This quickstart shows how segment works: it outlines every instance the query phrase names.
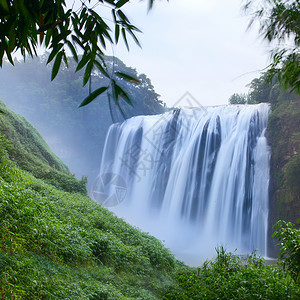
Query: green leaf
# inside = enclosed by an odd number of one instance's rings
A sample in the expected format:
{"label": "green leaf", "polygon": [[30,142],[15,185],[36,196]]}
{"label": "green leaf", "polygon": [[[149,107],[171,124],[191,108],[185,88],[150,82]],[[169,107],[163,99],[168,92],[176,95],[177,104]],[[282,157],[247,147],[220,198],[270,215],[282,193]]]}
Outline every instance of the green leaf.
{"label": "green leaf", "polygon": [[76,62],[78,62],[78,58],[76,50],[72,43],[69,41],[67,41],[67,44],[72,53],[73,57]]}
{"label": "green leaf", "polygon": [[117,23],[115,26],[115,40],[116,44],[117,44],[119,40],[120,31],[120,27]]}
{"label": "green leaf", "polygon": [[57,47],[53,48],[53,49],[48,58],[47,63],[47,64],[51,62],[59,51],[63,46],[63,44],[58,44]]}
{"label": "green leaf", "polygon": [[121,7],[128,2],[130,1],[128,0],[120,0],[116,3],[116,7],[119,8]]}
{"label": "green leaf", "polygon": [[46,33],[45,40],[45,44],[46,48],[48,48],[51,38],[52,38],[51,31],[47,31]]}
{"label": "green leaf", "polygon": [[109,78],[110,77],[106,70],[104,68],[99,61],[94,61],[94,63],[101,73],[105,76]]}
{"label": "green leaf", "polygon": [[11,54],[9,50],[6,50],[6,54],[9,61],[13,66],[14,64]]}
{"label": "green leaf", "polygon": [[80,107],[82,107],[88,104],[93,101],[96,97],[100,95],[107,90],[108,87],[103,87],[96,89],[96,90],[89,94],[89,96],[87,96],[79,106]]}
{"label": "green leaf", "polygon": [[127,81],[134,83],[141,84],[141,80],[140,82],[137,78],[131,76],[124,73],[119,72],[115,72],[116,75],[121,78]]}
{"label": "green leaf", "polygon": [[141,48],[142,48],[142,47],[139,41],[136,36],[131,29],[130,31],[129,29],[129,32],[133,38],[136,44]]}
{"label": "green leaf", "polygon": [[132,102],[125,91],[118,85],[116,83],[114,80],[111,80],[111,85],[113,98],[115,102],[115,103],[119,103],[118,102],[119,97],[123,99],[129,104],[132,106],[133,106]]}
{"label": "green leaf", "polygon": [[6,114],[5,113],[4,111],[0,109],[0,113],[2,114]]}
{"label": "green leaf", "polygon": [[5,13],[8,13],[9,11],[8,5],[6,0],[0,0],[0,6]]}
{"label": "green leaf", "polygon": [[63,54],[63,58],[64,62],[68,69],[69,66],[67,57],[64,51]]}
{"label": "green leaf", "polygon": [[14,49],[16,45],[16,38],[14,29],[13,27],[11,31],[10,29],[9,35],[9,39],[8,48],[11,53]]}
{"label": "green leaf", "polygon": [[74,35],[72,35],[72,37],[73,41],[74,41],[83,49],[85,49],[84,45],[82,41],[80,41],[78,37]]}
{"label": "green leaf", "polygon": [[83,79],[83,85],[84,87],[90,78],[93,67],[93,61],[89,61],[86,67]]}
{"label": "green leaf", "polygon": [[117,13],[122,20],[126,23],[127,23],[131,24],[130,23],[128,19],[124,13],[120,10],[117,10]]}
{"label": "green leaf", "polygon": [[129,47],[126,35],[125,29],[123,27],[122,29],[122,35],[127,49],[129,52]]}
{"label": "green leaf", "polygon": [[119,85],[115,84],[115,87],[117,91],[117,95],[121,97],[120,98],[126,101],[129,105],[133,106],[133,104],[126,92],[122,89]]}
{"label": "green leaf", "polygon": [[63,55],[64,52],[62,51],[57,54],[52,70],[51,79],[52,81],[56,76],[59,70],[61,63]]}
{"label": "green leaf", "polygon": [[76,72],[83,68],[88,62],[89,60],[89,58],[87,54],[84,54],[82,57],[81,61],[78,63],[76,70]]}

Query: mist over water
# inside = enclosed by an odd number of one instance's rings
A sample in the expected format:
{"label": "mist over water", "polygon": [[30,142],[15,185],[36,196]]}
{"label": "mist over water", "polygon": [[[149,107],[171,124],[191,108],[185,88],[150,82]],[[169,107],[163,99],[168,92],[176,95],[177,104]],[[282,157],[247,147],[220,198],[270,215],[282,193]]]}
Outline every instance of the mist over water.
{"label": "mist over water", "polygon": [[270,152],[265,136],[269,111],[268,104],[224,106],[175,110],[162,115],[134,117],[122,123],[112,125],[107,135],[100,172],[93,189],[92,196],[94,200],[106,206],[116,214],[132,224],[162,240],[177,258],[191,265],[201,264],[205,259],[215,257],[215,247],[222,245],[227,249],[238,254],[246,254],[258,249],[260,255],[267,256],[268,197]]}

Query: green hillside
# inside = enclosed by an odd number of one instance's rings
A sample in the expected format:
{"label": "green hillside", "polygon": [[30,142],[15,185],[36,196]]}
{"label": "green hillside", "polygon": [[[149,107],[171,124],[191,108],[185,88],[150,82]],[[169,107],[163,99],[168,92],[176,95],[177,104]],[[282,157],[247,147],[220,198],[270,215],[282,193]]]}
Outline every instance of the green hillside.
{"label": "green hillside", "polygon": [[[24,118],[11,112],[1,102],[1,109],[5,113],[0,115],[1,128],[0,143],[0,299],[9,299],[159,299],[160,289],[171,281],[171,273],[180,265],[163,245],[155,238],[132,227],[81,193],[75,193],[79,182],[68,173],[68,168],[54,156],[39,134]],[[54,173],[58,182],[67,176],[72,180],[73,192],[69,193],[50,185]],[[51,179],[46,177],[45,172],[51,173]],[[19,167],[33,172],[23,171]],[[44,176],[43,180],[36,178]],[[46,169],[43,174],[41,169]]]}
{"label": "green hillside", "polygon": [[36,129],[23,117],[14,113],[6,107],[2,101],[0,101],[0,109],[3,113],[0,116],[0,132],[8,138],[14,147],[8,149],[10,159],[16,162],[16,164],[19,168],[30,172],[37,178],[44,179],[44,181],[66,191],[74,192],[86,193],[86,188],[84,184],[76,179],[70,172],[67,166],[54,154]]}

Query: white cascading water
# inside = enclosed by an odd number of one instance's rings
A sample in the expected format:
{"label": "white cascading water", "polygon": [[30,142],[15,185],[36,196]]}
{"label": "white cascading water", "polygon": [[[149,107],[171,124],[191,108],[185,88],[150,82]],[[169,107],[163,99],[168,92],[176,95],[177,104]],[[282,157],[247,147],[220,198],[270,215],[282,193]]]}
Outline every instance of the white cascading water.
{"label": "white cascading water", "polygon": [[108,133],[103,154],[100,172],[92,193],[92,197],[132,224],[164,241],[165,245],[174,253],[176,257],[191,265],[196,265],[215,255],[215,247],[222,245],[228,250],[241,254],[247,254],[257,249],[261,255],[267,255],[268,204],[269,164],[270,153],[265,136],[269,111],[268,104],[221,106],[217,107],[182,109],[155,116],[139,116],[111,126]]}

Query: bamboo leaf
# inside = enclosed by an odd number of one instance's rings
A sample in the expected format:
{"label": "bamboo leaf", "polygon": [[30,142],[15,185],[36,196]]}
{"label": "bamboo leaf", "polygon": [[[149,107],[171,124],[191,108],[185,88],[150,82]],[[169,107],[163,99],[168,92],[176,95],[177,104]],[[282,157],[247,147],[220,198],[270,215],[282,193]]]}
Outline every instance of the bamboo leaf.
{"label": "bamboo leaf", "polygon": [[67,44],[72,53],[73,57],[76,62],[78,62],[78,58],[76,50],[72,43],[69,41],[67,41]]}
{"label": "bamboo leaf", "polygon": [[120,10],[117,10],[117,13],[122,20],[126,23],[130,24],[130,23],[128,19],[124,13]]}
{"label": "bamboo leaf", "polygon": [[51,79],[52,81],[56,76],[59,70],[61,63],[63,55],[64,52],[62,51],[57,54],[52,70]]}
{"label": "bamboo leaf", "polygon": [[129,32],[133,38],[136,44],[141,48],[142,48],[142,47],[138,39],[135,34],[134,34],[132,30],[129,30]]}
{"label": "bamboo leaf", "polygon": [[65,65],[66,63],[67,69],[69,67],[68,60],[66,55],[64,51],[63,54],[63,58]]}
{"label": "bamboo leaf", "polygon": [[121,78],[127,81],[134,83],[141,84],[141,81],[140,81],[136,78],[124,73],[119,72],[115,72],[116,75]]}
{"label": "bamboo leaf", "polygon": [[63,44],[58,44],[58,46],[54,48],[53,49],[48,58],[47,63],[47,64],[51,62],[59,51],[63,46]]}
{"label": "bamboo leaf", "polygon": [[120,31],[120,27],[117,23],[115,26],[115,40],[116,44],[117,44],[119,40]]}
{"label": "bamboo leaf", "polygon": [[96,90],[89,94],[89,96],[87,96],[79,106],[80,107],[82,107],[90,103],[91,102],[97,97],[107,90],[108,87],[103,87],[96,89]]}
{"label": "bamboo leaf", "polygon": [[84,87],[90,78],[93,67],[93,61],[89,61],[86,67],[83,79],[83,85]]}
{"label": "bamboo leaf", "polygon": [[123,27],[122,29],[122,35],[127,49],[129,52],[129,47],[126,35],[125,29]]}
{"label": "bamboo leaf", "polygon": [[72,36],[73,41],[74,41],[83,49],[85,49],[83,42],[81,42],[77,36],[73,35]]}
{"label": "bamboo leaf", "polygon": [[89,58],[85,53],[82,57],[81,61],[78,63],[76,70],[76,72],[83,68],[88,62],[89,60]]}
{"label": "bamboo leaf", "polygon": [[94,63],[101,73],[105,76],[109,78],[109,74],[107,72],[101,64],[100,62],[96,61],[94,61]]}
{"label": "bamboo leaf", "polygon": [[13,66],[14,64],[11,54],[9,50],[6,50],[6,54],[9,61]]}
{"label": "bamboo leaf", "polygon": [[120,98],[126,101],[129,105],[133,106],[133,104],[126,92],[122,89],[119,85],[115,84],[115,88],[117,92],[117,95],[121,97]]}
{"label": "bamboo leaf", "polygon": [[121,7],[128,2],[130,1],[128,0],[120,0],[116,3],[116,7],[119,8]]}

